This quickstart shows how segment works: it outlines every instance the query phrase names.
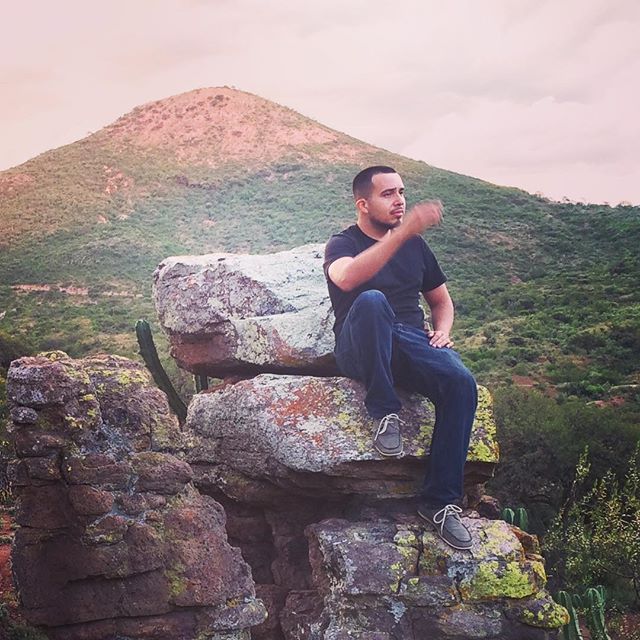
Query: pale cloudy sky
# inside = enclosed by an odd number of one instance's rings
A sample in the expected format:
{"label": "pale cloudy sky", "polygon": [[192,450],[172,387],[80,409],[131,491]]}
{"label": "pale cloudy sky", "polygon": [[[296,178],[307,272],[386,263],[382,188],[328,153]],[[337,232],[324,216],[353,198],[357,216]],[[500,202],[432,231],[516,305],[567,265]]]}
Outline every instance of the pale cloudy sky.
{"label": "pale cloudy sky", "polygon": [[199,87],[229,85],[281,103],[344,133],[433,165],[560,199],[640,203],[640,0],[280,0],[111,0],[105,3],[86,0],[3,2],[0,47],[0,170],[14,166],[46,150],[80,139],[140,104]]}

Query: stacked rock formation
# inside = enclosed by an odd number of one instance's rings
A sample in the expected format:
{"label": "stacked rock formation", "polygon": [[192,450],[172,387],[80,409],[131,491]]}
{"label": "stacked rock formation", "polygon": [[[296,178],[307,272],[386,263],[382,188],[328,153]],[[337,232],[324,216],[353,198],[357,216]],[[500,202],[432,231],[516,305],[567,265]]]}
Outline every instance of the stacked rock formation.
{"label": "stacked rock formation", "polygon": [[267,617],[263,604],[256,598],[250,567],[227,541],[224,509],[211,498],[200,494],[192,485],[193,472],[187,463],[167,451],[181,451],[183,439],[163,393],[151,385],[150,377],[141,365],[116,356],[95,356],[76,361],[59,352],[13,361],[9,371],[7,387],[11,411],[11,431],[17,458],[11,464],[10,475],[18,496],[17,529],[12,558],[15,577],[26,620],[43,626],[52,640],[101,640],[124,638],[163,640],[249,640],[251,628]]}
{"label": "stacked rock formation", "polygon": [[198,488],[225,506],[229,541],[240,548],[253,573],[257,593],[270,611],[268,621],[252,629],[252,638],[266,640],[412,640],[448,638],[544,639],[552,637],[567,615],[546,593],[544,568],[535,539],[502,522],[484,519],[473,509],[481,503],[482,489],[499,457],[489,395],[483,388],[465,472],[466,522],[475,534],[472,552],[452,551],[415,517],[415,501],[427,461],[434,420],[433,406],[423,397],[402,395],[406,455],[401,459],[383,459],[371,449],[371,423],[363,410],[363,391],[360,384],[337,376],[332,357],[331,310],[322,273],[322,246],[312,245],[268,256],[232,256],[225,254],[167,259],[156,270],[154,288],[156,306],[178,364],[193,372],[226,379],[224,383],[195,396],[190,405],[186,428],[192,443],[186,454]]}

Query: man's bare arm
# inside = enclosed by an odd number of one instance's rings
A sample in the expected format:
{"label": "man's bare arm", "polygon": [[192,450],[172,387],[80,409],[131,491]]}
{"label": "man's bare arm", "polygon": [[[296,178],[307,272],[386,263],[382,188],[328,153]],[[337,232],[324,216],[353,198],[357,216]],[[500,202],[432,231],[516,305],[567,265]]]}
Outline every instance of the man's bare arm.
{"label": "man's bare arm", "polygon": [[454,344],[450,337],[450,333],[453,326],[454,318],[454,306],[446,285],[442,283],[439,287],[427,292],[422,293],[430,308],[433,325],[433,330],[428,332],[429,341],[430,345],[438,348],[445,347],[452,347]]}
{"label": "man's bare arm", "polygon": [[354,257],[343,257],[336,260],[329,266],[328,273],[330,280],[343,291],[351,291],[373,277],[390,259],[401,246],[413,235],[420,234],[429,227],[439,224],[442,219],[442,204],[438,201],[419,203],[412,208],[401,225],[395,229],[390,230],[381,240],[371,247]]}

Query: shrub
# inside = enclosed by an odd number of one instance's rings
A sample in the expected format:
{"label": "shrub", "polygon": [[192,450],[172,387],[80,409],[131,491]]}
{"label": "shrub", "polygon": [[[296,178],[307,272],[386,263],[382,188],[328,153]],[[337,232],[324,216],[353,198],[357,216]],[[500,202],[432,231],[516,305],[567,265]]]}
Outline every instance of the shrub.
{"label": "shrub", "polygon": [[613,599],[623,606],[631,604],[640,606],[640,468],[640,440],[629,460],[625,476],[620,481],[611,470],[589,485],[590,465],[586,448],[578,463],[570,494],[544,540],[544,547],[552,562],[550,569],[566,589],[581,590],[592,584],[601,583],[606,585]]}

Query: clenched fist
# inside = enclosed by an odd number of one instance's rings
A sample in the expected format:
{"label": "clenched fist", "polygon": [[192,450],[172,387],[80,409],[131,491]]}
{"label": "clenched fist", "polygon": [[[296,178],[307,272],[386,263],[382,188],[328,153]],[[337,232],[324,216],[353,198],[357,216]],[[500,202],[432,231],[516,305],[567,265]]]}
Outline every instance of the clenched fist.
{"label": "clenched fist", "polygon": [[406,215],[401,227],[407,234],[413,235],[420,234],[429,227],[435,226],[441,223],[443,216],[443,207],[440,200],[420,202],[414,205]]}

